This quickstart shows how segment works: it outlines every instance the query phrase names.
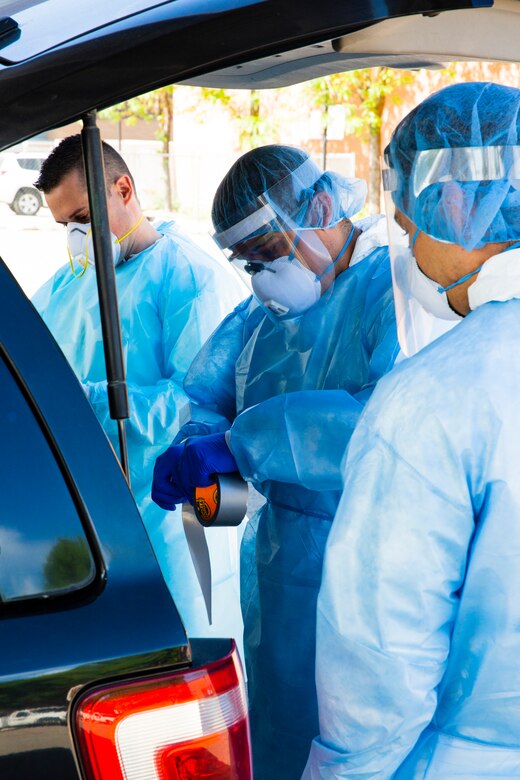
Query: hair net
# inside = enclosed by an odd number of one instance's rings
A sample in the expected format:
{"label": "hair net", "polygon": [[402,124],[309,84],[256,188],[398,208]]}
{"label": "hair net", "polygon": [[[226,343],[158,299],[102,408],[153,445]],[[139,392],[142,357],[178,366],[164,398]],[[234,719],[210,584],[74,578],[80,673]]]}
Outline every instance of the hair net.
{"label": "hair net", "polygon": [[386,161],[390,169],[385,186],[391,190],[395,205],[421,230],[437,239],[455,243],[469,250],[493,242],[502,242],[520,239],[520,148],[519,144],[520,108],[520,90],[492,83],[463,83],[440,90],[417,106],[397,127],[385,152]]}
{"label": "hair net", "polygon": [[[353,178],[346,178],[334,172],[321,170],[304,150],[288,146],[270,145],[255,149],[245,154],[233,165],[217,189],[212,208],[212,218],[216,233],[215,238],[221,247],[228,247],[240,240],[269,229],[277,229],[273,222],[276,218],[289,219],[293,226],[319,228],[333,226],[346,217],[351,217],[362,208],[366,195],[365,181]],[[332,201],[332,214],[328,213],[314,196],[320,192],[329,193]]]}

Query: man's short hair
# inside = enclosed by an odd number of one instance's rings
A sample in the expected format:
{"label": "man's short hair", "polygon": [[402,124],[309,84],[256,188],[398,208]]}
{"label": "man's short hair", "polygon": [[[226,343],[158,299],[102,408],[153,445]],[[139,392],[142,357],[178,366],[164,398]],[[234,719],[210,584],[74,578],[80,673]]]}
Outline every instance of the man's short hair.
{"label": "man's short hair", "polygon": [[[61,183],[66,176],[73,171],[77,171],[82,181],[86,183],[81,135],[77,134],[66,137],[56,146],[43,163],[39,176],[35,184],[36,188],[46,194],[50,192]],[[107,190],[121,175],[128,175],[131,180],[135,191],[135,183],[126,163],[119,153],[103,140],[102,144],[105,169],[105,179]]]}
{"label": "man's short hair", "polygon": [[[271,144],[248,151],[234,163],[220,184],[214,197],[211,215],[216,234],[224,233],[259,209],[261,196],[283,220],[289,218],[292,225],[317,229],[327,226],[332,227],[344,219],[349,219],[362,208],[366,195],[366,184],[359,179],[344,177],[332,171],[322,171],[306,150],[296,147],[275,144]],[[326,216],[322,206],[314,197],[320,191],[330,196],[331,212]]]}

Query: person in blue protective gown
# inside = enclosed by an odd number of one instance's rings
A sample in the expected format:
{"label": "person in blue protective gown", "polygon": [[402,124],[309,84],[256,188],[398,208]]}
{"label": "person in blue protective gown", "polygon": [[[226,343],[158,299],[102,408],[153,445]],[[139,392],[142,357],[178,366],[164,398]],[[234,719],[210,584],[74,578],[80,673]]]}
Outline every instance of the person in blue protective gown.
{"label": "person in blue protective gown", "polygon": [[433,780],[520,777],[520,533],[520,418],[517,411],[520,389],[520,90],[491,83],[469,83],[447,87],[424,101],[396,127],[387,151],[392,195],[399,223],[407,230],[413,250],[407,262],[430,283],[416,288],[427,311],[456,313],[460,320],[452,330],[400,365],[378,385],[352,437],[344,466],[345,486],[327,545],[318,609],[317,674],[321,735],[313,744],[304,779]]}
{"label": "person in blue protective gown", "polygon": [[[219,244],[248,265],[255,294],[228,316],[202,349],[187,374],[184,387],[193,402],[193,420],[182,429],[174,445],[157,461],[153,497],[165,506],[190,494],[193,483],[208,481],[212,472],[236,470],[266,498],[264,504],[246,527],[241,552],[243,613],[255,780],[299,778],[318,727],[314,677],[316,600],[321,578],[323,551],[341,492],[340,460],[359,415],[377,380],[390,369],[398,351],[385,220],[377,216],[353,224],[350,219],[364,205],[365,183],[320,170],[304,151],[286,146],[265,146],[247,153],[233,165],[215,195],[212,214]],[[320,278],[336,272],[321,294],[316,294],[316,279],[298,269],[287,279],[296,243],[301,264],[320,248],[314,241],[317,235],[322,248]],[[262,285],[256,283],[262,272],[267,276]]]}
{"label": "person in blue protective gown", "polygon": [[[203,252],[172,222],[153,225],[143,218],[130,172],[121,157],[108,144],[104,144],[109,220],[112,236],[130,409],[127,431],[132,490],[167,584],[190,636],[233,636],[240,640],[242,633],[239,595],[238,542],[235,529],[222,529],[208,537],[213,569],[213,623],[210,627],[205,606],[184,535],[180,512],[166,512],[151,501],[150,492],[155,457],[164,449],[189,415],[189,401],[181,384],[195,354],[222,319],[245,294],[229,269]],[[97,416],[118,453],[117,425],[109,416],[106,375],[90,227],[90,219],[79,136],[71,136],[60,143],[44,163],[38,183],[56,220],[67,225],[69,260],[35,295],[33,301],[79,378]]]}

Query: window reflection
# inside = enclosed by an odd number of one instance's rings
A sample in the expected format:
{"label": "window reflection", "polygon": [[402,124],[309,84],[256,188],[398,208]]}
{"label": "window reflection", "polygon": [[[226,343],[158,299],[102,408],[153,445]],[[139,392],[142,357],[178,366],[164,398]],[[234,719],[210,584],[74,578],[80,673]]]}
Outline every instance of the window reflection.
{"label": "window reflection", "polygon": [[0,358],[0,424],[2,432],[0,443],[0,557],[0,597],[4,602],[22,598],[65,591],[86,585],[94,578],[95,568],[90,549],[75,507],[52,452],[30,408],[4,362]]}

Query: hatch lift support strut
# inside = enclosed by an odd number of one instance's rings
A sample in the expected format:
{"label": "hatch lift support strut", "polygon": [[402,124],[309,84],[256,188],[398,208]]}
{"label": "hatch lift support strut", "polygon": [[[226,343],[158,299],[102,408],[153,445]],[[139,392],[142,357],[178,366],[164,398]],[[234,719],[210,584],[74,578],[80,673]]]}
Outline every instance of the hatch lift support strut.
{"label": "hatch lift support strut", "polygon": [[91,111],[83,116],[83,127],[81,134],[92,229],[94,250],[96,260],[95,264],[107,379],[109,409],[111,418],[117,420],[118,428],[121,466],[129,484],[130,478],[126,436],[125,419],[129,418],[129,407],[123,355],[115,272],[110,235],[108,216],[103,153],[100,132],[96,122],[96,111]]}

